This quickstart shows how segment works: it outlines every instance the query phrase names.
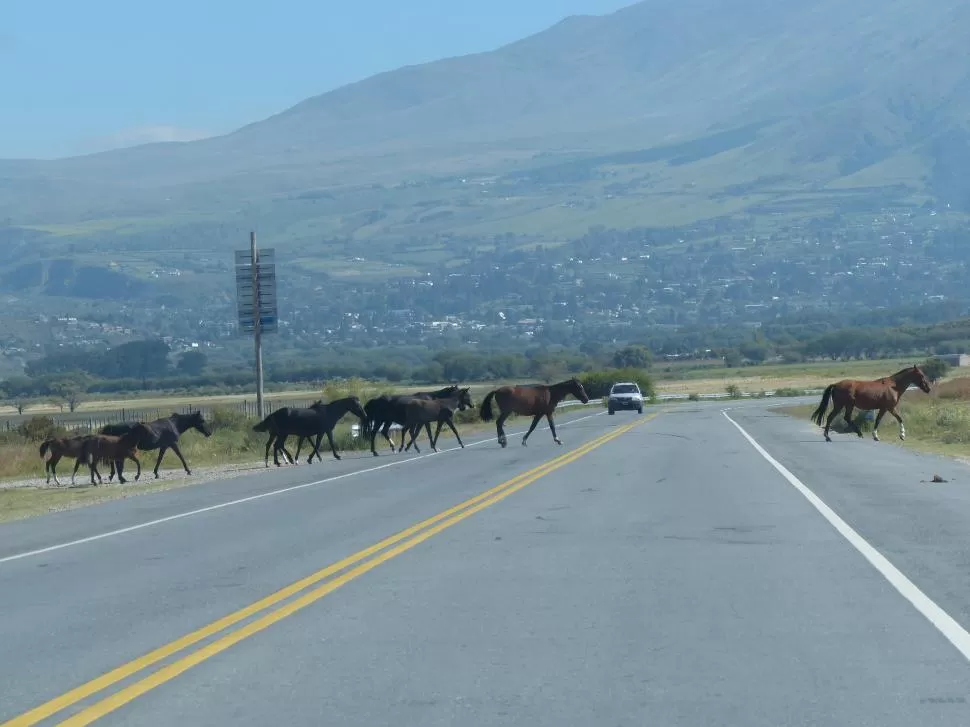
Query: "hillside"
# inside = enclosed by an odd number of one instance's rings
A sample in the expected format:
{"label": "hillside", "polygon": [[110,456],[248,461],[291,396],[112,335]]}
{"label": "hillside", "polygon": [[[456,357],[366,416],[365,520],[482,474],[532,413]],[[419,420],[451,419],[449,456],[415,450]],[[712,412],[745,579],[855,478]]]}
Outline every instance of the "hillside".
{"label": "hillside", "polygon": [[[252,227],[302,272],[340,276],[349,258],[381,259],[363,272],[363,278],[408,275],[493,246],[558,245],[577,238],[593,226],[673,228],[720,220],[746,221],[760,228],[847,212],[866,213],[891,205],[932,204],[970,211],[970,184],[963,173],[970,161],[970,4],[945,0],[922,6],[903,0],[647,0],[610,15],[572,17],[537,35],[490,52],[399,69],[324,94],[225,136],[195,142],[160,144],[56,161],[0,160],[0,289],[27,295],[96,297],[105,287],[185,298],[185,280],[156,283],[158,269],[205,257],[196,283],[207,286],[225,277],[224,261]],[[74,271],[50,284],[50,270]]]}

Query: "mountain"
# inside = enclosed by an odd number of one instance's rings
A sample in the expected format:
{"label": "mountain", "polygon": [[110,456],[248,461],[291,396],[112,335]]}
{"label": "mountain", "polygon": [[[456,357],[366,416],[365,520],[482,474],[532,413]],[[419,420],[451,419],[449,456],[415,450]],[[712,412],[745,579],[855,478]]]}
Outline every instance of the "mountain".
{"label": "mountain", "polygon": [[[169,237],[221,228],[226,239],[255,224],[271,241],[308,243],[327,237],[395,242],[426,234],[494,235],[505,232],[557,239],[590,225],[676,224],[772,209],[801,215],[847,196],[865,205],[932,199],[970,210],[970,184],[963,173],[970,160],[970,4],[957,0],[920,4],[904,0],[646,0],[607,16],[574,16],[537,35],[489,52],[399,69],[321,95],[227,135],[195,142],[158,144],[54,161],[0,160],[0,220],[13,227],[40,229],[81,242],[108,237],[117,250],[156,249]],[[507,182],[502,201],[469,194],[461,178],[486,177]]]}

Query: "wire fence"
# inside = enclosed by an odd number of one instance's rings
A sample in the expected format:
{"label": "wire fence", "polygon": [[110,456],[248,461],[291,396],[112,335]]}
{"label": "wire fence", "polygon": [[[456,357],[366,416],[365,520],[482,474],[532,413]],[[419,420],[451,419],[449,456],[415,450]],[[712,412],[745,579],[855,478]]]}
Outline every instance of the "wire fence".
{"label": "wire fence", "polygon": [[[0,431],[12,432],[17,430],[21,424],[36,417],[48,418],[56,425],[68,430],[80,430],[95,431],[107,425],[130,422],[145,422],[167,417],[174,413],[187,414],[200,410],[205,418],[210,419],[215,409],[226,410],[239,413],[249,418],[258,417],[257,403],[254,399],[214,405],[188,406],[162,408],[158,407],[152,408],[135,407],[95,412],[78,412],[58,414],[40,413],[33,414],[28,411],[21,415],[7,417],[0,425]],[[264,399],[264,413],[269,413],[284,406],[302,408],[307,408],[320,398],[304,399],[281,398],[277,399]]]}

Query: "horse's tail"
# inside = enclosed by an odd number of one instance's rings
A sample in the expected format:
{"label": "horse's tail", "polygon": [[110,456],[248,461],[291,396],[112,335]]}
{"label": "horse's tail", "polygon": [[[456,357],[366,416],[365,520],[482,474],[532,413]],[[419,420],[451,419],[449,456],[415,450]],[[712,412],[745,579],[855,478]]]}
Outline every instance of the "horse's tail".
{"label": "horse's tail", "polygon": [[253,426],[253,432],[268,432],[273,422],[273,415],[271,414],[257,424]]}
{"label": "horse's tail", "polygon": [[46,458],[46,455],[51,445],[53,440],[49,439],[43,441],[39,449],[39,455],[42,459]]}
{"label": "horse's tail", "polygon": [[811,416],[811,420],[821,427],[823,419],[831,397],[833,392],[836,388],[836,384],[830,384],[825,390],[819,407],[815,410]]}
{"label": "horse's tail", "polygon": [[492,410],[491,406],[492,400],[495,394],[495,391],[490,391],[484,398],[481,406],[479,412],[481,420],[487,422],[492,420]]}

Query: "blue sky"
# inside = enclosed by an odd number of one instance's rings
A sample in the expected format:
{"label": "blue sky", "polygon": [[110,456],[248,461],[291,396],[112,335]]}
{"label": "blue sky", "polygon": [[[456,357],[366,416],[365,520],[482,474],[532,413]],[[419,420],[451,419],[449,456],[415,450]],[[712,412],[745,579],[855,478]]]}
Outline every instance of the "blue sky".
{"label": "blue sky", "polygon": [[0,117],[0,158],[55,157],[86,153],[147,141],[188,139],[225,132],[273,114],[311,96],[382,71],[444,57],[488,50],[544,29],[567,15],[610,13],[634,0],[490,0],[481,3],[458,0],[280,0],[258,3],[247,0],[175,0],[154,4],[115,0],[0,0],[0,86],[4,103]]}

